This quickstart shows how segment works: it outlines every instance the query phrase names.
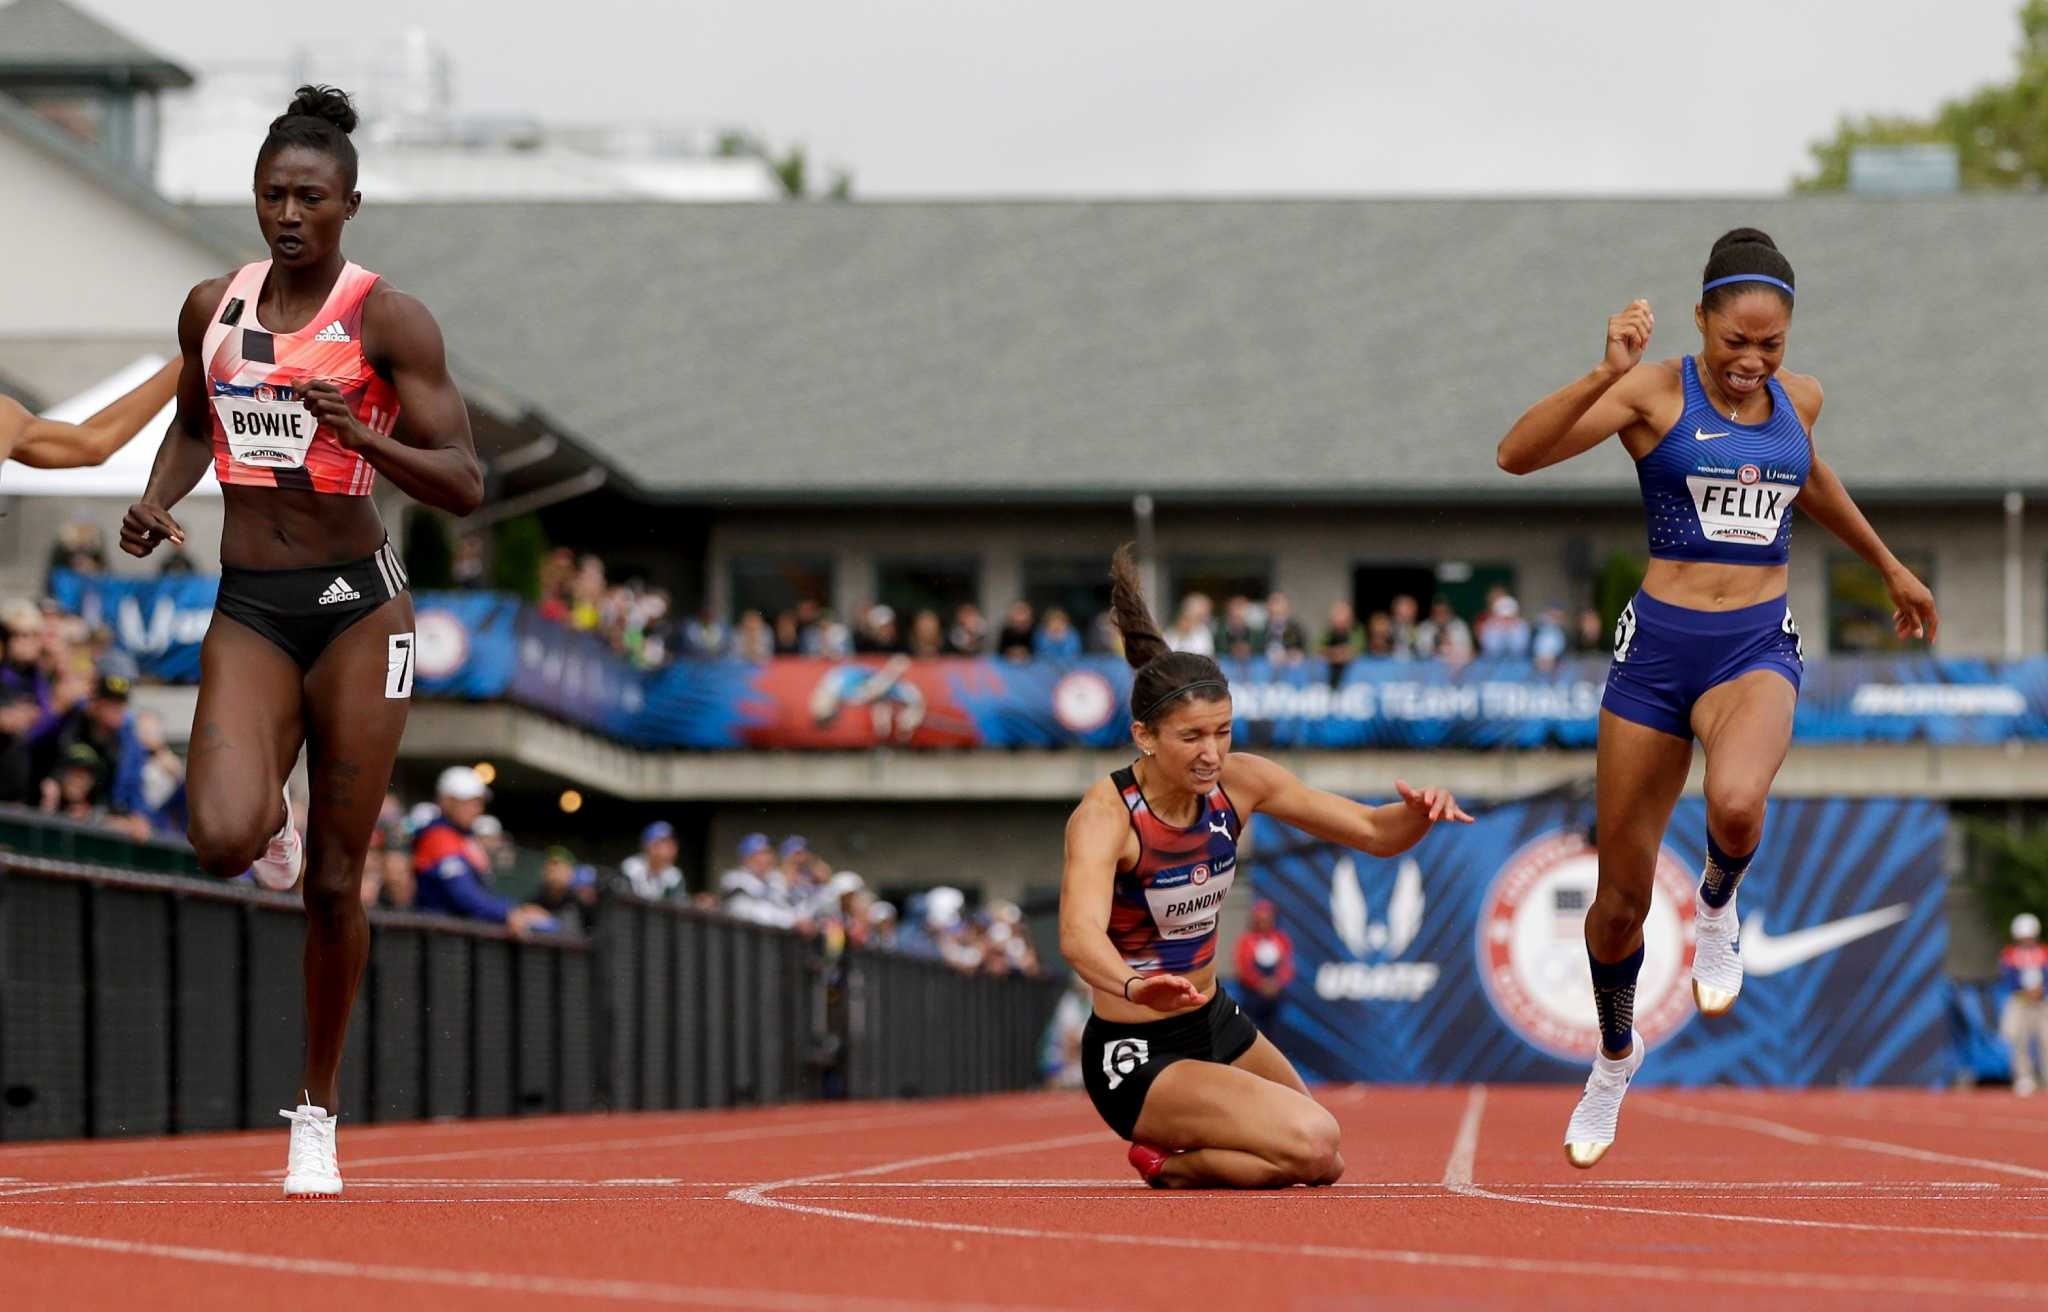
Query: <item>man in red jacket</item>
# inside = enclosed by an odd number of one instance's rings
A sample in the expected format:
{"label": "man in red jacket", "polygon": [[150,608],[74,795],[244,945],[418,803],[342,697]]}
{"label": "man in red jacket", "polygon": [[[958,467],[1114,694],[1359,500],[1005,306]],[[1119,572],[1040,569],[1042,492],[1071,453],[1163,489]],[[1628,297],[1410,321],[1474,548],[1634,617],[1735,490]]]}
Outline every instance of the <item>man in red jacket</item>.
{"label": "man in red jacket", "polygon": [[1252,907],[1250,927],[1238,940],[1236,955],[1238,988],[1234,991],[1244,1011],[1262,1031],[1268,1029],[1278,1009],[1282,993],[1295,976],[1293,945],[1287,935],[1277,927],[1277,908],[1271,900],[1261,899]]}

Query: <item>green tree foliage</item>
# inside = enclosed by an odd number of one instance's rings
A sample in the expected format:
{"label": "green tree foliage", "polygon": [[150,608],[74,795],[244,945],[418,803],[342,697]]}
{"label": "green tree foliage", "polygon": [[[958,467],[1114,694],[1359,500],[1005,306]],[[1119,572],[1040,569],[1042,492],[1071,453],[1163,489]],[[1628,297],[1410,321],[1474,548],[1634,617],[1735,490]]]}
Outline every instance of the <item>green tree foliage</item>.
{"label": "green tree foliage", "polygon": [[1967,818],[1964,822],[1973,850],[1965,880],[1974,887],[1995,936],[2002,941],[2009,930],[2011,918],[2024,911],[2048,917],[2048,828],[2013,830],[2001,824]]}
{"label": "green tree foliage", "polygon": [[1608,629],[1614,628],[1621,614],[1639,590],[1646,572],[1647,564],[1644,558],[1625,551],[1615,551],[1604,560],[1594,580],[1594,603]]}
{"label": "green tree foliage", "polygon": [[788,198],[797,200],[819,198],[843,202],[852,198],[853,176],[847,169],[834,169],[823,193],[814,193],[807,151],[800,142],[779,152],[765,139],[738,131],[727,131],[720,136],[716,148],[717,156],[728,158],[753,158],[764,162],[774,174]]}
{"label": "green tree foliage", "polygon": [[407,521],[403,559],[410,587],[416,591],[450,588],[452,584],[453,551],[445,521],[438,513],[416,506],[410,510]]}
{"label": "green tree foliage", "polygon": [[548,540],[537,516],[528,514],[502,522],[494,529],[492,559],[492,585],[497,590],[515,594],[529,602],[539,601],[539,575],[542,562],[548,550]]}
{"label": "green tree foliage", "polygon": [[1988,190],[2038,190],[2048,178],[2048,0],[2026,0],[2019,13],[2022,37],[2017,54],[2017,71],[2012,82],[1992,85],[1944,103],[1927,119],[1878,116],[1843,117],[1832,137],[1812,146],[1817,171],[1794,184],[1801,191],[1843,190],[1848,185],[1850,156],[1855,147],[1930,143],[1947,144],[1956,150],[1962,188]]}

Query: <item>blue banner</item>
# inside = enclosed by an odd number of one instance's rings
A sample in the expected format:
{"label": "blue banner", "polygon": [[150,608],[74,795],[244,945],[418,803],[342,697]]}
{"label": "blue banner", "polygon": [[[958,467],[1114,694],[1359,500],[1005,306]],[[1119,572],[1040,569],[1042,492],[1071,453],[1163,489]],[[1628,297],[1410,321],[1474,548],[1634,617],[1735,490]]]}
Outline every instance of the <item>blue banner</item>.
{"label": "blue banner", "polygon": [[[776,749],[1111,747],[1126,742],[1130,671],[1114,656],[1019,664],[991,659],[864,656],[843,660],[790,657],[760,663],[683,660],[653,672],[635,669],[598,637],[550,622],[508,596],[479,593],[418,594],[421,693],[482,700],[506,698],[627,742],[695,750]],[[1241,747],[1524,750],[1592,747],[1607,666],[1606,658],[1576,658],[1547,671],[1516,661],[1480,661],[1455,670],[1433,662],[1354,661],[1337,675],[1322,661],[1228,663]],[[1809,661],[1795,721],[1795,740],[1805,743],[1924,742],[1973,745],[2048,738],[2048,658],[2012,662],[1930,657],[1849,658]],[[209,622],[216,580],[191,576],[139,580],[57,573],[58,602],[108,627],[152,679],[189,682],[198,676],[198,646]]]}
{"label": "blue banner", "polygon": [[144,578],[85,575],[61,569],[53,574],[51,592],[58,605],[113,633],[116,644],[135,659],[144,678],[162,682],[183,683],[198,682],[200,645],[209,626],[218,586],[217,577],[186,574]]}
{"label": "blue banner", "polygon": [[[1272,899],[1295,946],[1297,972],[1272,1025],[1274,1037],[1305,1075],[1326,1080],[1417,1082],[1583,1080],[1598,1039],[1582,927],[1597,881],[1590,802],[1556,797],[1485,808],[1473,826],[1439,826],[1411,853],[1385,861],[1313,840],[1264,816],[1256,819],[1249,859],[1257,892]],[[1941,970],[1947,935],[1942,911],[1946,809],[1918,799],[1774,801],[1765,837],[1739,897],[1747,978],[1737,1008],[1722,1019],[1700,1018],[1690,994],[1693,893],[1704,843],[1705,803],[1689,798],[1679,805],[1660,859],[1636,1004],[1637,1027],[1651,1051],[1641,1079],[1664,1084],[1848,1085],[1936,1083],[1950,1070],[1950,992]]]}

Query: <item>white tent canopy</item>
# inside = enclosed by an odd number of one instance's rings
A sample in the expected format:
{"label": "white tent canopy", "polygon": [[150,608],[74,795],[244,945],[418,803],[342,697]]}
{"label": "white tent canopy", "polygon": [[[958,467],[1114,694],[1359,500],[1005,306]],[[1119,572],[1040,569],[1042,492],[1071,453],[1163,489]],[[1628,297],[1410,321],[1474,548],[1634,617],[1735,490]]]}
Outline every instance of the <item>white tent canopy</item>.
{"label": "white tent canopy", "polygon": [[[13,463],[7,470],[0,491],[10,495],[101,497],[134,500],[144,491],[164,434],[173,414],[174,405],[166,405],[136,436],[100,466],[70,469],[36,469]],[[80,423],[147,379],[164,363],[164,356],[144,355],[75,396],[45,411],[44,418]],[[220,488],[210,465],[189,496],[219,497]]]}

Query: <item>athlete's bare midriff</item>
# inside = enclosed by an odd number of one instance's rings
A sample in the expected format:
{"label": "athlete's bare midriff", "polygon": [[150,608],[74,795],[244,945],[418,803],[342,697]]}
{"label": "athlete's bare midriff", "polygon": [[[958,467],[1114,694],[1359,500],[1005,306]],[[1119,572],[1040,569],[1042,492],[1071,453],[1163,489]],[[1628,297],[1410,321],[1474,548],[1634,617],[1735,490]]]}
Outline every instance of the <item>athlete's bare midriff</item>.
{"label": "athlete's bare midriff", "polygon": [[331,564],[365,557],[375,552],[385,541],[386,531],[372,497],[313,492],[304,490],[230,484],[222,487],[225,511],[220,550],[223,564],[247,569],[284,569]]}
{"label": "athlete's bare midriff", "polygon": [[[1173,1012],[1162,1012],[1124,999],[1117,992],[1094,990],[1094,1013],[1105,1020],[1125,1024],[1142,1024],[1181,1016],[1200,1008],[1189,1008]],[[1183,973],[1181,977],[1187,979],[1208,998],[1212,997],[1217,986],[1217,966],[1213,961],[1197,970]]]}
{"label": "athlete's bare midriff", "polygon": [[1789,574],[1787,565],[1750,565],[1708,561],[1682,561],[1653,559],[1643,581],[1643,590],[1658,601],[1690,609],[1706,611],[1736,610],[1775,599],[1787,591]]}

